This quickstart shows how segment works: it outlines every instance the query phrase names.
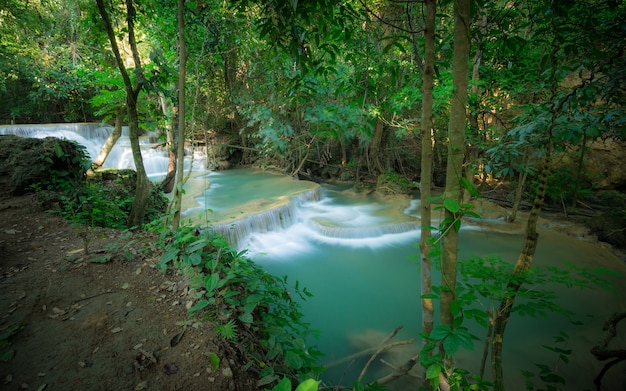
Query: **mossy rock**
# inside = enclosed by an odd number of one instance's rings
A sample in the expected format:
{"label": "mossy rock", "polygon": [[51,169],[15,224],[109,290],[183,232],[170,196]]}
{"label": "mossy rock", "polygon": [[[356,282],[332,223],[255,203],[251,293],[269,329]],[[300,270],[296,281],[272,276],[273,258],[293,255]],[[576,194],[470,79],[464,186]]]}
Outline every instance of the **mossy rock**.
{"label": "mossy rock", "polygon": [[50,137],[42,139],[27,138],[11,135],[0,135],[0,194],[19,195],[34,192],[33,186],[37,185],[46,186],[56,177],[63,177],[64,181],[78,183],[84,180],[85,166],[85,152],[79,145],[71,141]]}

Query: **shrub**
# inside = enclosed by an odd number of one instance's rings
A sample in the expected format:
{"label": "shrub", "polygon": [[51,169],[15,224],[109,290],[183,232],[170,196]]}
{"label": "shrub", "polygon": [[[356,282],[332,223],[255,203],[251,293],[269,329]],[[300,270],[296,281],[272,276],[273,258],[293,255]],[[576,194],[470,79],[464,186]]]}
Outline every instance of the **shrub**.
{"label": "shrub", "polygon": [[259,374],[259,386],[269,385],[285,377],[295,381],[317,376],[322,369],[315,364],[320,354],[316,347],[307,345],[307,339],[318,334],[303,319],[298,300],[304,300],[312,295],[305,288],[300,289],[298,282],[290,286],[286,277],[280,278],[270,274],[245,257],[245,251],[237,253],[231,249],[224,239],[198,227],[183,226],[174,232],[163,230],[160,243],[166,251],[161,258],[159,266],[164,273],[170,265],[190,278],[190,288],[196,292],[196,301],[189,311],[191,316],[199,316],[204,320],[210,320],[217,324],[216,330],[225,339],[245,348],[246,368]]}

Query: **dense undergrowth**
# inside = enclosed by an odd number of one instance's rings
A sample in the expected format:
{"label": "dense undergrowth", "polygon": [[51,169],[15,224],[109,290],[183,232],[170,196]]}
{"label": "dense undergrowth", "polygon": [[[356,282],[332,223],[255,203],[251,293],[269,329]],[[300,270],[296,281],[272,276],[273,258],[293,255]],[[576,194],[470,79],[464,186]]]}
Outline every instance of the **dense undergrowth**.
{"label": "dense undergrowth", "polygon": [[191,318],[212,322],[220,336],[236,345],[247,370],[258,373],[260,386],[270,385],[283,378],[301,380],[317,377],[322,368],[316,364],[321,354],[315,346],[308,345],[308,341],[317,334],[303,319],[299,303],[312,295],[304,288],[300,289],[297,280],[293,286],[289,284],[287,277],[280,278],[270,274],[245,257],[245,252],[233,251],[223,238],[199,227],[183,226],[176,231],[164,230],[157,225],[152,225],[161,233],[159,245],[165,250],[159,265],[163,273],[169,269],[182,274],[190,280],[190,287],[196,298],[196,303],[189,310]]}

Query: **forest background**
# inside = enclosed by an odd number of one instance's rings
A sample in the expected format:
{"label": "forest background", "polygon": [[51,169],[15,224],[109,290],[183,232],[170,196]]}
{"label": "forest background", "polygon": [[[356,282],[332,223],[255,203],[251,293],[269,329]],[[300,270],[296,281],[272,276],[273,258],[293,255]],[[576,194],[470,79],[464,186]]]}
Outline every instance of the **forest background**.
{"label": "forest background", "polygon": [[[592,165],[589,152],[595,142],[622,142],[626,136],[624,103],[626,64],[624,49],[626,5],[619,1],[396,1],[286,1],[182,2],[146,1],[122,4],[80,1],[25,2],[10,0],[0,12],[0,102],[0,120],[6,123],[133,121],[129,104],[136,105],[138,132],[156,131],[173,151],[172,135],[181,130],[189,144],[205,146],[214,167],[236,164],[255,164],[311,179],[347,179],[394,193],[430,191],[429,180],[445,189],[443,204],[447,217],[442,231],[452,236],[473,187],[506,180],[512,190],[504,201],[513,206],[510,220],[523,200],[539,214],[544,200],[566,211],[582,207],[589,199],[622,207],[609,212],[623,227],[623,170]],[[456,262],[446,267],[456,248],[443,249],[442,272],[455,281]],[[119,46],[119,58],[114,57],[104,24],[104,8]],[[527,253],[515,272],[523,272],[532,262],[532,253]],[[448,309],[448,318],[441,321],[453,329],[455,311]],[[619,228],[605,232],[606,239],[614,239],[624,232]],[[442,306],[448,293],[454,294],[454,285],[442,290]],[[507,317],[505,299],[501,313],[504,327]],[[422,242],[422,254],[429,255],[428,242]],[[530,229],[528,251],[532,252],[533,233]],[[120,68],[132,69],[126,81]],[[181,12],[186,28],[181,30]]]}

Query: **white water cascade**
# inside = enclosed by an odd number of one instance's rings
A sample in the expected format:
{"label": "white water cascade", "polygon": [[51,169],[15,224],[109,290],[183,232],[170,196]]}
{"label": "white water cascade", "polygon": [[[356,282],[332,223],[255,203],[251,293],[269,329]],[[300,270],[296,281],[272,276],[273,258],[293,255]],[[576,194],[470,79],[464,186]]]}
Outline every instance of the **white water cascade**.
{"label": "white water cascade", "polygon": [[[89,155],[93,160],[98,155],[104,143],[113,130],[112,126],[104,126],[98,123],[74,123],[60,124],[35,124],[13,125],[0,125],[0,135],[16,135],[21,137],[36,138],[55,137],[75,141],[85,147]],[[157,147],[160,143],[155,140],[154,136],[149,134],[140,138],[141,149],[145,168],[149,178],[156,180],[164,178],[167,172],[168,157],[165,151]],[[104,167],[120,169],[134,169],[135,167],[128,135],[128,128],[124,127],[120,138],[104,163]]]}

